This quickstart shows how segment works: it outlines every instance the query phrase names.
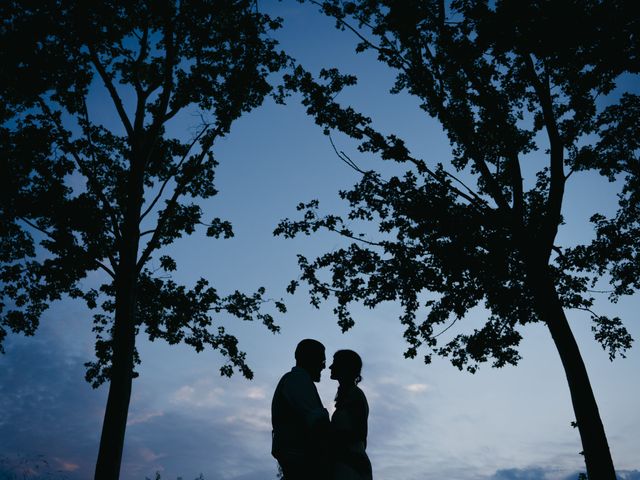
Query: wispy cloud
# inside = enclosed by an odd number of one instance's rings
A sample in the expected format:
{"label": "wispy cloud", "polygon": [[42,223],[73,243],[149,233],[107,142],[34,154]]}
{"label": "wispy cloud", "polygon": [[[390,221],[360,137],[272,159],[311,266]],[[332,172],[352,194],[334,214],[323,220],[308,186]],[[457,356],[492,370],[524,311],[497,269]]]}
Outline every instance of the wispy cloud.
{"label": "wispy cloud", "polygon": [[179,388],[171,395],[171,403],[181,406],[185,406],[201,408],[214,408],[223,405],[223,396],[225,392],[223,388],[216,386],[205,380],[192,385],[184,385]]}
{"label": "wispy cloud", "polygon": [[167,454],[163,453],[156,453],[152,450],[151,449],[146,447],[143,447],[139,449],[139,456],[147,462],[154,462],[157,460],[167,456]]}
{"label": "wispy cloud", "polygon": [[421,383],[414,383],[407,385],[403,388],[408,391],[412,393],[423,393],[429,390],[430,389],[429,385]]}
{"label": "wispy cloud", "polygon": [[252,388],[248,388],[246,393],[246,397],[250,399],[259,400],[265,399],[267,395],[265,389],[261,387],[250,387]]}
{"label": "wispy cloud", "polygon": [[148,411],[146,412],[140,412],[138,413],[134,412],[128,416],[127,425],[128,426],[139,424],[147,422],[153,418],[158,417],[164,415],[164,411]]}
{"label": "wispy cloud", "polygon": [[55,457],[54,458],[54,459],[58,465],[58,467],[61,471],[68,472],[72,472],[76,471],[81,467],[78,464],[71,461],[66,460]]}
{"label": "wispy cloud", "polygon": [[259,432],[270,432],[272,427],[271,425],[270,410],[266,409],[257,409],[245,408],[239,413],[231,415],[225,418],[227,423],[237,425],[242,425]]}

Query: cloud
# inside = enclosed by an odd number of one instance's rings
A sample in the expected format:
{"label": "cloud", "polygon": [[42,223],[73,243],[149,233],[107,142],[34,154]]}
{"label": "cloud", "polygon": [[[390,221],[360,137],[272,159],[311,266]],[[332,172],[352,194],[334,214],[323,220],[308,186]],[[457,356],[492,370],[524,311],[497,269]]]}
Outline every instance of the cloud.
{"label": "cloud", "polygon": [[[485,480],[578,480],[580,473],[584,473],[585,470],[568,472],[562,469],[550,467],[534,466],[523,468],[510,468],[498,470]],[[636,470],[623,470],[617,472],[617,480],[640,480],[640,471]]]}
{"label": "cloud", "polygon": [[[192,479],[203,473],[205,480],[275,480],[276,464],[270,453],[270,397],[274,382],[248,382],[240,378],[222,379],[214,372],[197,371],[191,378],[176,378],[170,386],[143,374],[134,384],[122,469],[122,480],[141,480],[159,471],[166,480],[178,477]],[[0,358],[0,479],[5,472],[1,458],[16,458],[17,454],[46,459],[56,478],[78,480],[92,477],[108,388],[93,390],[83,380],[85,359],[71,355],[49,343],[36,339],[10,344],[6,355]],[[369,363],[367,377],[362,385],[370,404],[369,431],[369,451],[377,478],[388,480],[416,480],[424,478],[453,478],[461,480],[576,480],[578,464],[573,463],[563,470],[548,465],[563,465],[559,459],[537,450],[542,460],[529,467],[496,469],[496,465],[508,467],[513,459],[492,448],[481,452],[484,463],[463,448],[451,449],[451,440],[470,436],[470,443],[483,441],[473,436],[473,417],[447,422],[445,431],[440,420],[442,404],[441,391],[392,365]],[[336,383],[322,382],[319,386],[324,399],[333,398]],[[618,473],[620,480],[640,480],[640,471],[630,470]],[[396,376],[384,375],[391,370],[397,372]]]}
{"label": "cloud", "polygon": [[404,388],[408,391],[412,393],[422,393],[427,391],[430,387],[426,384],[417,383],[413,383],[413,384],[406,385]]}
{"label": "cloud", "polygon": [[80,467],[78,464],[55,457],[54,459],[57,463],[62,471],[67,472],[73,472],[79,469]]}
{"label": "cloud", "polygon": [[193,385],[184,385],[172,394],[172,403],[180,406],[184,406],[202,408],[213,408],[220,407],[224,403],[222,398],[225,392],[223,388],[213,385],[209,379],[199,381]]}
{"label": "cloud", "polygon": [[517,468],[501,469],[495,472],[495,474],[490,477],[489,480],[545,480],[549,478],[548,471],[540,467],[530,467],[528,468]]}
{"label": "cloud", "polygon": [[265,399],[266,397],[266,393],[264,389],[265,388],[257,387],[252,387],[247,389],[247,393],[246,394],[247,398],[258,400]]}
{"label": "cloud", "polygon": [[202,473],[207,480],[231,480],[257,472],[272,472],[262,478],[266,480],[275,479],[275,461],[269,456],[268,445],[271,430],[258,432],[252,421],[253,415],[250,411],[246,417],[239,415],[230,419],[224,408],[217,412],[212,411],[210,415],[201,415],[195,418],[187,411],[183,412],[173,411],[159,417],[155,417],[148,422],[134,426],[128,433],[129,439],[123,462],[123,470],[127,479],[136,480],[152,475],[155,470],[163,472],[163,477],[168,479],[180,476],[184,478],[193,478]]}
{"label": "cloud", "polygon": [[164,412],[160,411],[149,411],[138,413],[134,411],[129,413],[127,422],[127,426],[129,426],[147,422],[153,418],[164,415]]}
{"label": "cloud", "polygon": [[164,457],[166,457],[166,454],[162,453],[156,453],[151,450],[151,449],[144,447],[143,447],[139,449],[139,454],[142,459],[146,462],[154,462]]}
{"label": "cloud", "polygon": [[625,470],[621,471],[618,471],[617,474],[620,480],[640,480],[640,470]]}
{"label": "cloud", "polygon": [[259,432],[270,432],[272,428],[271,423],[271,415],[270,410],[265,408],[258,409],[244,408],[241,414],[230,415],[225,419],[227,423],[237,425],[242,425]]}
{"label": "cloud", "polygon": [[0,454],[10,457],[20,454],[29,458],[43,458],[57,469],[69,473],[69,478],[88,478],[92,475],[102,421],[106,389],[94,390],[84,381],[84,360],[61,351],[55,351],[50,344],[36,338],[8,344],[6,355],[2,356],[0,367]]}

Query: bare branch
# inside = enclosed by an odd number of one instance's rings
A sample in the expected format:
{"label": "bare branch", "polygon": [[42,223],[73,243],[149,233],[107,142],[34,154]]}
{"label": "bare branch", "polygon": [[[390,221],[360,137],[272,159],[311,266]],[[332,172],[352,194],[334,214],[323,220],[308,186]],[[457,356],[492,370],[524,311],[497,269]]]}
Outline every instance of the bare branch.
{"label": "bare branch", "polygon": [[96,51],[95,50],[92,45],[88,45],[89,50],[92,61],[111,97],[123,125],[129,137],[130,141],[133,141],[134,131],[130,121],[123,106],[121,98],[119,96],[111,78],[100,61]]}
{"label": "bare branch", "polygon": [[521,168],[517,153],[513,153],[509,158],[511,170],[511,185],[513,197],[513,212],[519,224],[523,222],[524,201],[523,184]]}
{"label": "bare branch", "polygon": [[566,179],[564,172],[564,148],[553,110],[553,102],[550,90],[549,79],[547,74],[542,82],[539,78],[531,55],[525,53],[523,57],[529,78],[533,86],[542,110],[544,121],[550,144],[550,184],[548,200],[548,214],[545,220],[546,227],[543,231],[543,241],[546,245],[547,250],[550,254],[560,221],[562,204]]}
{"label": "bare branch", "polygon": [[486,207],[488,207],[488,206],[485,200],[477,194],[474,190],[469,187],[457,177],[451,173],[445,170],[444,169],[444,174],[452,179],[457,182],[464,187],[475,200]]}
{"label": "bare branch", "polygon": [[24,217],[17,217],[29,226],[50,238],[50,239],[55,240],[55,238],[51,233],[44,229],[40,227],[36,224]]}
{"label": "bare branch", "polygon": [[350,167],[359,173],[364,174],[371,173],[361,169],[351,158],[342,151],[338,151],[332,139],[331,135],[329,135],[329,139],[332,147],[337,156],[345,163]]}
{"label": "bare branch", "polygon": [[142,37],[139,42],[140,48],[138,56],[133,66],[134,70],[134,86],[136,91],[137,101],[134,125],[134,132],[141,132],[143,127],[146,113],[146,101],[150,93],[143,89],[140,82],[139,73],[140,66],[144,61],[148,54],[149,47],[148,44],[148,37],[149,29],[146,24]]}
{"label": "bare branch", "polygon": [[459,317],[456,317],[446,328],[437,334],[432,337],[432,338],[436,338],[443,334],[447,331],[458,321]]}
{"label": "bare branch", "polygon": [[382,247],[384,247],[384,244],[367,240],[363,238],[352,235],[343,230],[335,229],[337,228],[325,227],[330,231],[332,231],[346,238],[349,238],[353,240],[373,246]]}
{"label": "bare branch", "polygon": [[114,271],[109,268],[101,262],[96,259],[93,259],[91,260],[95,263],[107,273],[111,278],[115,280],[115,275]]}
{"label": "bare branch", "polygon": [[587,307],[574,307],[575,309],[585,311],[591,314],[593,317],[600,318],[601,316],[596,313],[591,309]]}
{"label": "bare branch", "polygon": [[450,176],[467,188],[473,196],[468,195],[444,180],[441,175],[435,174],[437,173],[428,168],[423,160],[413,158],[408,156],[407,160],[413,163],[417,166],[418,170],[427,173],[430,177],[434,179],[451,191],[466,200],[472,205],[478,208],[479,211],[490,208],[486,201],[473,192],[472,190],[451,174],[448,172],[444,172],[446,176]]}
{"label": "bare branch", "polygon": [[165,48],[164,69],[164,75],[162,87],[159,97],[158,110],[154,112],[154,117],[151,125],[149,129],[149,137],[151,144],[147,152],[147,157],[144,164],[148,162],[152,154],[157,137],[161,127],[168,120],[167,115],[167,111],[173,88],[173,74],[175,59],[175,41],[173,28],[173,24],[169,15],[165,18],[164,33]]}
{"label": "bare branch", "polygon": [[[335,18],[339,24],[343,25],[347,29],[357,36],[360,40],[370,48],[380,53],[396,57],[399,60],[406,65],[408,63],[398,51],[375,44],[364,36],[357,29],[341,18]],[[315,0],[309,0],[311,4],[314,4],[322,9],[322,3]],[[361,19],[357,19],[363,24],[372,29],[372,27]]]}

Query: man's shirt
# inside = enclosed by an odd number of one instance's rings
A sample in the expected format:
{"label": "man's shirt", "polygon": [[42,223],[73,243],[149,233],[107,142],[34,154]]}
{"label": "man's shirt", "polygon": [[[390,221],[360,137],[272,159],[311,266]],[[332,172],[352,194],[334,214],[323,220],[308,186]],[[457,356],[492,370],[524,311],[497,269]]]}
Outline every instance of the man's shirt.
{"label": "man's shirt", "polygon": [[323,406],[312,378],[307,371],[299,367],[293,367],[291,371],[287,373],[282,377],[275,390],[272,402],[272,424],[273,428],[272,455],[276,458],[303,458],[314,454],[314,436],[321,427],[329,422],[328,412]]}

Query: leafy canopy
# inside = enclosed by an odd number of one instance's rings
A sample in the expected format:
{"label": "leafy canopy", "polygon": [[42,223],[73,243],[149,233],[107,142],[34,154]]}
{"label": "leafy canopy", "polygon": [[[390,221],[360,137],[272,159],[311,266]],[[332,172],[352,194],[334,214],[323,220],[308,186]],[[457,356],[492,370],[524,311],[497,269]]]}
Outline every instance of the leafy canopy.
{"label": "leafy canopy", "polygon": [[[419,99],[422,111],[440,122],[451,144],[452,158],[440,164],[414,156],[399,135],[384,135],[375,129],[371,119],[335,100],[342,88],[357,83],[355,78],[330,69],[322,71],[318,80],[301,68],[287,78],[288,88],[301,93],[305,107],[327,134],[336,130],[360,142],[358,149],[407,166],[406,174],[387,178],[377,172],[361,170],[343,151],[336,154],[363,175],[359,183],[339,195],[349,204],[348,216],[320,215],[317,201],[300,204],[301,220],[283,220],[274,233],[288,237],[327,229],[354,241],[348,246],[310,260],[300,255],[301,279],[309,285],[312,305],[333,298],[339,325],[346,331],[355,323],[348,306],[355,301],[372,308],[386,301],[400,302],[408,347],[405,356],[414,357],[421,346],[426,349],[425,360],[428,364],[434,354],[450,358],[454,365],[475,372],[481,362],[492,360],[495,367],[518,363],[519,326],[541,321],[532,290],[533,279],[550,278],[563,308],[590,311],[595,337],[612,357],[630,347],[632,340],[619,318],[608,318],[594,312],[591,286],[603,272],[555,243],[561,224],[565,184],[575,171],[597,167],[614,174],[630,168],[629,152],[637,151],[637,112],[628,108],[638,97],[629,92],[603,111],[596,99],[611,93],[622,73],[638,73],[637,41],[638,23],[630,2],[575,1],[497,2],[465,1],[373,0],[349,1],[310,1],[359,39],[356,51],[371,51],[398,74],[391,93],[405,92]],[[440,336],[477,306],[487,310],[485,325],[448,337]],[[628,251],[618,248],[620,293],[631,293],[623,287],[638,278],[628,268]],[[609,228],[628,239],[633,233],[601,219],[600,230]],[[358,233],[357,226],[363,222],[375,224],[377,235]],[[636,229],[638,215],[623,204],[619,216],[631,215]],[[603,253],[609,244],[595,244]],[[616,139],[624,132],[625,144]],[[623,109],[630,118],[619,115]]]}
{"label": "leafy canopy", "polygon": [[[216,196],[214,142],[228,134],[235,119],[259,106],[272,91],[268,76],[282,68],[287,59],[268,34],[281,23],[257,11],[255,2],[247,0],[201,1],[106,1],[41,0],[2,2],[0,35],[2,48],[0,154],[0,223],[0,344],[9,331],[33,335],[48,304],[66,295],[84,300],[94,312],[97,360],[88,365],[87,378],[96,386],[108,379],[112,350],[110,333],[114,325],[116,287],[127,268],[135,268],[136,332],[143,330],[151,340],[160,338],[171,344],[183,342],[200,351],[208,346],[221,351],[228,361],[220,371],[229,376],[235,367],[249,378],[252,374],[234,337],[221,326],[212,328],[215,316],[227,314],[246,320],[260,320],[273,332],[279,331],[271,315],[262,311],[264,288],[249,296],[238,291],[222,295],[203,278],[190,287],[175,283],[170,274],[178,268],[174,259],[159,253],[162,247],[204,226],[208,237],[232,237],[232,224],[219,218],[205,219],[199,200]],[[193,125],[194,113],[199,114],[200,122]],[[284,304],[276,302],[277,310],[284,312]]]}

